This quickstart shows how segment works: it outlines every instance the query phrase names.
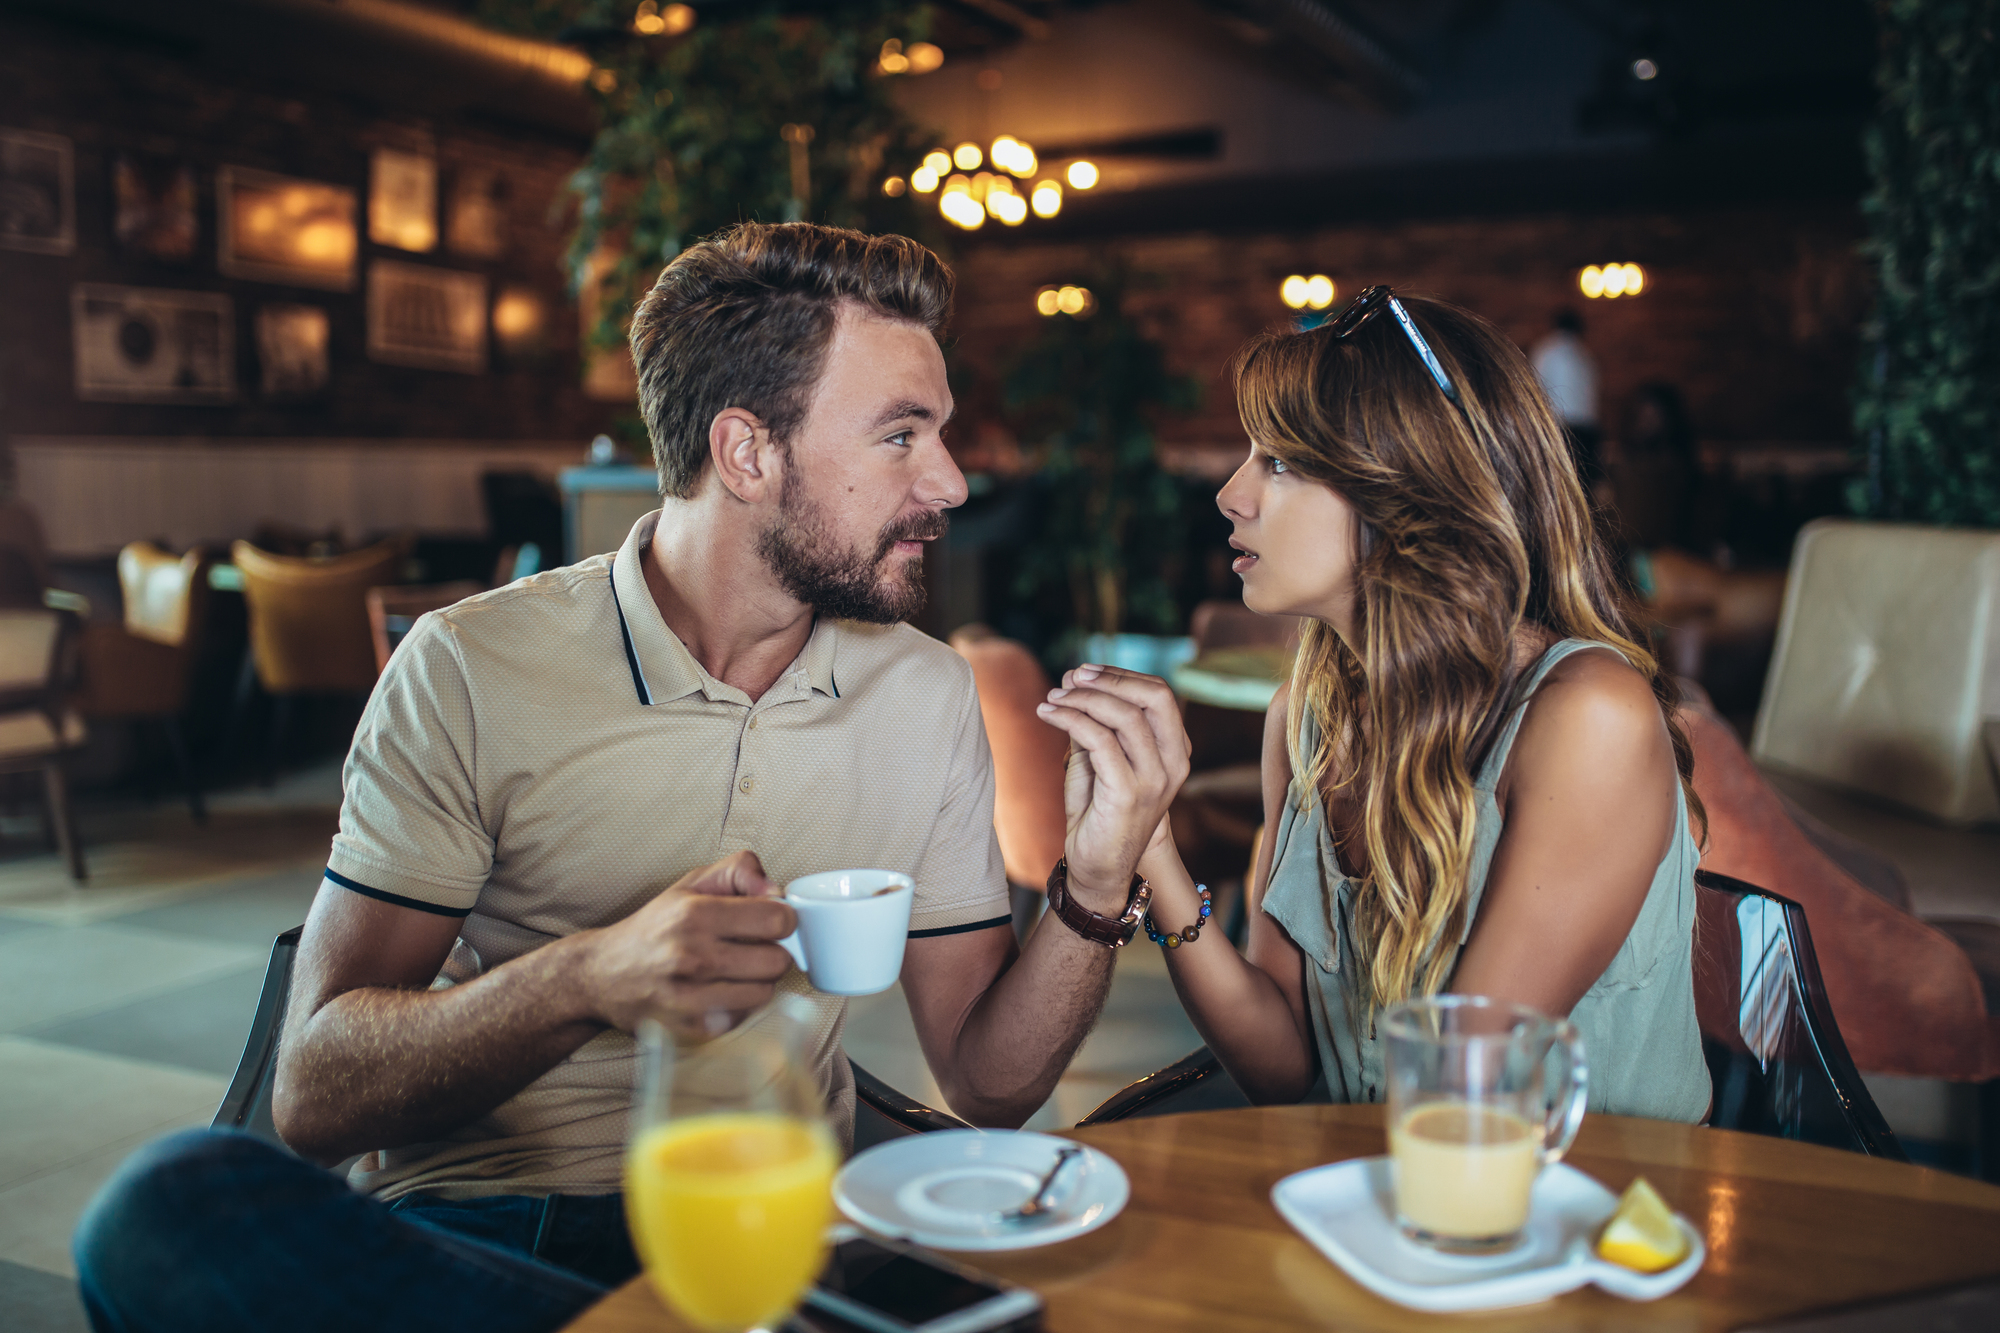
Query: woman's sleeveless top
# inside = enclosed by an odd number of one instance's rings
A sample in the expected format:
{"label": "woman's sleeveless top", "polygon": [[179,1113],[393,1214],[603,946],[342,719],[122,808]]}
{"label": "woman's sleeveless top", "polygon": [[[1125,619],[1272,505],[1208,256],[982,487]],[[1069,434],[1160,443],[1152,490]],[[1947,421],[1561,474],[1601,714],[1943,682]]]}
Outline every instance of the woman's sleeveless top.
{"label": "woman's sleeveless top", "polygon": [[[1704,1118],[1711,1094],[1694,1008],[1692,954],[1695,908],[1694,874],[1700,854],[1689,830],[1685,794],[1677,789],[1675,827],[1670,847],[1656,869],[1642,910],[1614,959],[1569,1015],[1582,1034],[1589,1073],[1588,1107],[1592,1111],[1695,1123]],[[1343,872],[1318,792],[1304,791],[1295,777],[1279,820],[1271,874],[1262,907],[1306,955],[1306,990],[1325,1086],[1335,1102],[1379,1102],[1384,1096],[1383,1054],[1368,997],[1368,961],[1357,950],[1352,922],[1355,885]],[[1556,664],[1574,652],[1610,646],[1572,638],[1552,646],[1520,684],[1514,705],[1476,779],[1476,827],[1463,934],[1448,947],[1461,949],[1477,916],[1492,856],[1505,824],[1494,793],[1532,694]],[[1317,737],[1309,718],[1304,736],[1308,754]]]}

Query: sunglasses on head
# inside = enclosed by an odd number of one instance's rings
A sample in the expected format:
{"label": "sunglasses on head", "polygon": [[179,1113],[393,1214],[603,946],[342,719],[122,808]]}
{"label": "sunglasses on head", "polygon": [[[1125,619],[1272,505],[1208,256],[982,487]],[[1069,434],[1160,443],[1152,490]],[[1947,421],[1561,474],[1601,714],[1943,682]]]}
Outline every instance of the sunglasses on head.
{"label": "sunglasses on head", "polygon": [[1332,339],[1343,340],[1349,338],[1385,308],[1390,311],[1436,384],[1471,430],[1470,419],[1456,388],[1403,305],[1388,285],[1374,285],[1361,292],[1343,311],[1324,326]]}

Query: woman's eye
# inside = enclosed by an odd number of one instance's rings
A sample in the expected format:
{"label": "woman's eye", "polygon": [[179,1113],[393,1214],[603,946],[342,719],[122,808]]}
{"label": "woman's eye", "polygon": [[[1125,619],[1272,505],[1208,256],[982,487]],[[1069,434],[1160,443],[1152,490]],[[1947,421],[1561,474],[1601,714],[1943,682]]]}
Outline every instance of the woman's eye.
{"label": "woman's eye", "polygon": [[1269,470],[1274,474],[1286,473],[1290,471],[1289,467],[1283,460],[1273,456],[1268,456],[1268,462]]}

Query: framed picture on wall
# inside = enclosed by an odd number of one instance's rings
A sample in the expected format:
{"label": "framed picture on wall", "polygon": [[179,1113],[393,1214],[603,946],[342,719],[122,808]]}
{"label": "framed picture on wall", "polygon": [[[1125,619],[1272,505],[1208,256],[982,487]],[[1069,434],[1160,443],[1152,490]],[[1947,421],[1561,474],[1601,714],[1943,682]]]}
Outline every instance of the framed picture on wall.
{"label": "framed picture on wall", "polygon": [[161,261],[181,263],[194,259],[198,241],[194,169],[183,161],[121,151],[113,160],[112,175],[115,238],[126,252]]}
{"label": "framed picture on wall", "polygon": [[255,332],[260,374],[260,388],[264,396],[274,398],[298,398],[319,394],[330,382],[330,325],[327,311],[319,306],[276,302],[258,306],[255,318]]}
{"label": "framed picture on wall", "polygon": [[218,171],[219,267],[229,277],[346,291],[355,285],[358,245],[356,192],[350,188],[226,165]]}
{"label": "framed picture on wall", "polygon": [[507,182],[498,170],[486,167],[466,166],[454,171],[449,197],[446,239],[448,247],[454,253],[477,259],[499,259],[507,250]]}
{"label": "framed picture on wall", "polygon": [[380,148],[372,153],[368,211],[368,235],[373,243],[424,254],[434,249],[437,243],[437,167],[434,157]]}
{"label": "framed picture on wall", "polygon": [[75,250],[75,214],[72,141],[63,136],[0,127],[0,248],[63,256]]}
{"label": "framed picture on wall", "polygon": [[482,373],[487,366],[487,281],[482,275],[381,259],[370,262],[367,289],[367,352],[371,360],[437,370]]}
{"label": "framed picture on wall", "polygon": [[137,288],[99,284],[76,284],[72,289],[72,327],[76,394],[83,400],[143,403],[224,403],[236,398],[233,309],[230,298],[220,293]]}

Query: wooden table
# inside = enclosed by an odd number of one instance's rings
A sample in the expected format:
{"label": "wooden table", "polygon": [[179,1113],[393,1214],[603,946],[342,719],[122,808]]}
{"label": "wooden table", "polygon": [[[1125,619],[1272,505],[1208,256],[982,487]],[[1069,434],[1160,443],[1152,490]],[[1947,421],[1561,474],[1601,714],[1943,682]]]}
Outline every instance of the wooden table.
{"label": "wooden table", "polygon": [[[1140,1119],[1068,1132],[1117,1159],[1131,1178],[1133,1197],[1123,1214],[1093,1235],[1032,1251],[960,1256],[972,1265],[1036,1289],[1046,1300],[1048,1333],[1187,1329],[1516,1330],[1732,1329],[1743,1323],[2000,1272],[2000,1188],[1936,1171],[1778,1139],[1649,1120],[1588,1116],[1569,1160],[1616,1192],[1642,1173],[1706,1235],[1709,1260],[1686,1288],[1655,1303],[1629,1303],[1589,1287],[1519,1311],[1477,1315],[1426,1315],[1385,1302],[1358,1286],[1289,1228],[1268,1200],[1274,1182],[1308,1166],[1385,1151],[1379,1106],[1306,1106],[1229,1110]],[[664,1311],[642,1277],[613,1293],[570,1326],[573,1333],[675,1333],[688,1327]]]}

